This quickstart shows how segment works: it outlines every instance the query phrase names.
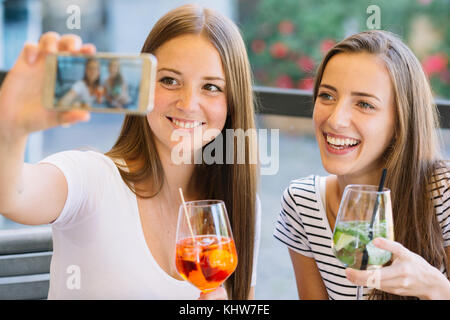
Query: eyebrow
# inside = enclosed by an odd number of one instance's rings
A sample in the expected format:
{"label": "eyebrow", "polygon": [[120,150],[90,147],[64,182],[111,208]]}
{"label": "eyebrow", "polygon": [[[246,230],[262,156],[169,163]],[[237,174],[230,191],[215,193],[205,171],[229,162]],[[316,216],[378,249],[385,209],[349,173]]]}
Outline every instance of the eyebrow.
{"label": "eyebrow", "polygon": [[[174,69],[168,68],[162,68],[158,69],[158,72],[165,71],[171,72],[181,76],[183,74],[179,71]],[[217,80],[225,82],[224,78],[212,76],[206,76],[208,77],[203,77],[204,80]]]}
{"label": "eyebrow", "polygon": [[[371,97],[381,102],[381,100],[376,96],[368,93],[362,92],[351,92],[351,95],[354,96],[358,96]],[[321,84],[320,87],[323,87],[331,90],[337,92],[337,89],[334,87],[330,85],[326,84]]]}

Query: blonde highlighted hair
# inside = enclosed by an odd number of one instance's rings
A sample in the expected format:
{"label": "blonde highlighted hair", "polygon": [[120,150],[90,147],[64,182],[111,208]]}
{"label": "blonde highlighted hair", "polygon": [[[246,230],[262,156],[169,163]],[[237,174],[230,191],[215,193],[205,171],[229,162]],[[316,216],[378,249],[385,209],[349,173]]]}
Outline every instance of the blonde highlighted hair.
{"label": "blonde highlighted hair", "polygon": [[[254,100],[252,88],[252,78],[246,49],[238,28],[231,20],[214,11],[195,5],[185,5],[171,11],[165,15],[154,25],[143,46],[142,52],[153,53],[166,42],[181,35],[192,34],[203,36],[214,45],[220,55],[226,78],[226,97],[228,109],[226,122],[222,132],[223,138],[227,129],[255,129],[254,114]],[[226,282],[229,297],[233,299],[247,299],[249,294],[253,264],[253,253],[255,229],[255,209],[258,165],[252,164],[248,160],[253,142],[246,140],[244,148],[247,159],[244,164],[226,164],[196,165],[190,183],[189,190],[194,190],[198,199],[219,199],[225,201],[238,253],[238,265],[236,270]],[[124,159],[133,165],[128,170],[117,163],[122,178],[132,191],[142,197],[153,197],[160,191],[164,183],[164,172],[155,146],[154,137],[146,118],[141,116],[126,116],[118,140],[107,155],[114,159]],[[134,185],[150,178],[152,182],[152,190],[136,190]],[[226,143],[222,154],[226,154]],[[235,149],[234,156],[238,155]]]}
{"label": "blonde highlighted hair", "polygon": [[[418,60],[407,46],[395,35],[387,31],[373,30],[359,33],[351,36],[338,43],[327,53],[319,67],[317,72],[313,94],[314,101],[316,100],[323,73],[329,60],[334,56],[341,53],[354,54],[363,52],[375,55],[383,60],[391,78],[395,96],[395,107],[396,119],[393,138],[384,155],[384,160],[387,171],[386,186],[391,189],[394,219],[394,227],[395,239],[407,248],[421,256],[432,265],[439,269],[446,261],[446,256],[443,244],[442,232],[438,223],[430,191],[436,184],[434,178],[437,169],[445,166],[441,157],[439,139],[437,132],[439,125],[437,108],[434,101],[429,83]],[[372,299],[409,299],[414,297],[402,297],[375,290],[371,294]]]}

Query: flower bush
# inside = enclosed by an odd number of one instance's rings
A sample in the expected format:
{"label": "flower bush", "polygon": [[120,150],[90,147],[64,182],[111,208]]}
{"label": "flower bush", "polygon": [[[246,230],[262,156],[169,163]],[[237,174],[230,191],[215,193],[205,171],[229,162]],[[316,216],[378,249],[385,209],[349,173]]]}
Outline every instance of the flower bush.
{"label": "flower bush", "polygon": [[333,45],[348,35],[367,29],[367,19],[373,14],[365,12],[369,5],[377,5],[380,9],[380,29],[392,31],[397,34],[408,44],[414,37],[411,26],[418,17],[426,17],[431,23],[439,36],[439,41],[432,48],[428,48],[425,54],[416,54],[421,62],[424,70],[430,80],[434,92],[438,97],[450,99],[450,26],[449,22],[450,0],[414,0],[376,1],[360,0],[356,1],[340,0],[327,1],[323,0],[240,0],[241,26],[248,48],[249,55],[257,85],[271,86],[312,90],[315,71],[322,58]]}

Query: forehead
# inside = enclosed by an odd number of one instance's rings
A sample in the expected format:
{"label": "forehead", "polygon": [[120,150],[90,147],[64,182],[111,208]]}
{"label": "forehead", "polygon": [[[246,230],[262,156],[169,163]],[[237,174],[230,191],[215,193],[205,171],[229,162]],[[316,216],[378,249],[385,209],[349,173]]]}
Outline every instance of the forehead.
{"label": "forehead", "polygon": [[155,51],[155,55],[158,60],[158,68],[169,67],[184,72],[192,71],[207,72],[211,75],[219,76],[223,76],[223,68],[220,54],[214,46],[205,36],[201,35],[188,34],[176,37],[164,43]]}
{"label": "forehead", "polygon": [[365,53],[339,53],[330,59],[326,66],[323,74],[321,83],[325,83],[333,86],[342,92],[350,91],[363,92],[374,94],[384,100],[389,101],[393,92],[392,83],[387,67],[381,58],[373,54]]}

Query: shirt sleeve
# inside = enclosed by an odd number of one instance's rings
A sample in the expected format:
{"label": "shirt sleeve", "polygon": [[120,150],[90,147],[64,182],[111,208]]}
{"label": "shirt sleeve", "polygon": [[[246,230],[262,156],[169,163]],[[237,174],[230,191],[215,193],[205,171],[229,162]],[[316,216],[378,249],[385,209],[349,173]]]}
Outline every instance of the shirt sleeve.
{"label": "shirt sleeve", "polygon": [[88,207],[92,206],[92,196],[98,195],[99,185],[97,179],[98,176],[95,164],[96,162],[92,152],[74,150],[61,152],[51,155],[40,161],[39,163],[48,163],[57,167],[63,174],[66,180],[68,189],[66,202],[61,212],[56,220],[52,222],[52,226],[62,228],[74,224],[83,219],[93,211]]}
{"label": "shirt sleeve", "polygon": [[254,248],[253,265],[251,283],[252,288],[256,285],[257,277],[257,262],[259,254],[260,241],[261,229],[261,204],[260,199],[258,195],[256,195],[255,216],[255,231]]}
{"label": "shirt sleeve", "polygon": [[274,237],[294,251],[308,257],[313,257],[313,255],[303,224],[300,214],[296,210],[297,205],[294,199],[290,185],[284,192],[281,199],[281,209],[274,230]]}
{"label": "shirt sleeve", "polygon": [[434,205],[436,212],[436,217],[439,224],[441,228],[443,237],[444,247],[450,246],[450,168],[443,168],[435,175],[436,183],[433,188],[433,197]]}

